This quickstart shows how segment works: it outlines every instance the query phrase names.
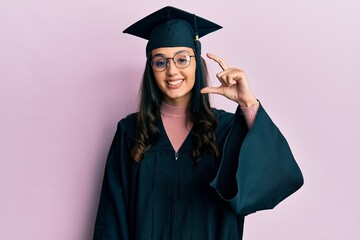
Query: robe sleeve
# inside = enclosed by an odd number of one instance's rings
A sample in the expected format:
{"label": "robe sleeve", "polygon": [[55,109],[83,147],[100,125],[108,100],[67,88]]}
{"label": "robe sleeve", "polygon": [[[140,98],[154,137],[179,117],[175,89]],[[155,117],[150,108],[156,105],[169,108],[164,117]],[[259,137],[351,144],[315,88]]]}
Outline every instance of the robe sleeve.
{"label": "robe sleeve", "polygon": [[296,191],[303,185],[303,176],[292,154],[289,146],[286,140],[279,130],[272,121],[260,104],[254,124],[250,130],[247,129],[246,122],[240,109],[238,107],[229,133],[228,134],[223,147],[223,153],[219,169],[215,178],[211,183],[223,200],[226,207],[237,214],[246,215],[261,210],[274,208],[277,204]]}
{"label": "robe sleeve", "polygon": [[124,128],[120,122],[116,133],[110,148],[106,164],[99,205],[96,219],[93,240],[128,240],[129,236],[127,220],[126,201],[126,191],[128,190],[127,183],[127,169],[126,164],[128,156],[128,148],[126,147],[125,140]]}
{"label": "robe sleeve", "polygon": [[259,101],[258,103],[257,101],[255,104],[249,107],[240,107],[244,115],[246,123],[247,123],[248,129],[252,129],[251,128],[254,122],[256,115],[257,112],[260,105]]}

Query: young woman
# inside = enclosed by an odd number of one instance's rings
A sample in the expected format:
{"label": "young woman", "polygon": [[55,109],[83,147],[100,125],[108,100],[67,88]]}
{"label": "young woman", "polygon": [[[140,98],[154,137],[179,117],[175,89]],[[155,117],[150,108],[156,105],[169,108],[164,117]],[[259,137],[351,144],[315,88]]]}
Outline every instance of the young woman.
{"label": "young woman", "polygon": [[[192,239],[203,240],[242,239],[244,217],[259,210],[273,208],[281,201],[301,187],[303,180],[301,172],[294,159],[286,140],[271,120],[250,89],[247,77],[241,69],[228,66],[221,58],[207,53],[207,57],[218,63],[222,70],[217,76],[221,84],[217,87],[206,87],[207,72],[205,63],[200,54],[200,43],[198,38],[221,27],[207,20],[172,7],[165,7],[130,26],[125,32],[147,39],[148,43],[146,48],[147,62],[143,78],[139,108],[138,112],[130,115],[120,121],[107,159],[94,236],[96,240],[128,239],[135,240],[165,239],[188,240]],[[207,95],[209,94],[220,94],[240,104],[235,114],[211,108]]]}

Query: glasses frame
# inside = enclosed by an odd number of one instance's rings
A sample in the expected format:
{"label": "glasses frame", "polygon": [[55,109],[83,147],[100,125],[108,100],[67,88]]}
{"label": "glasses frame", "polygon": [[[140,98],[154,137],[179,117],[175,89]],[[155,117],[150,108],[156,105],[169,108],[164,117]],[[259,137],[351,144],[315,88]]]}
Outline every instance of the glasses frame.
{"label": "glasses frame", "polygon": [[[150,63],[151,68],[156,72],[161,72],[165,71],[168,67],[170,60],[173,60],[175,66],[179,69],[183,69],[187,68],[190,64],[191,62],[191,58],[194,57],[195,57],[195,55],[191,55],[188,53],[176,53],[172,58],[168,58],[161,56],[156,56],[151,58]],[[187,66],[185,67],[181,67],[177,66],[175,59],[177,55],[186,55],[190,57],[190,59]],[[158,70],[154,69],[153,64],[153,59],[157,57],[161,57],[165,59],[166,61],[166,65],[164,65],[164,69],[160,70]]]}

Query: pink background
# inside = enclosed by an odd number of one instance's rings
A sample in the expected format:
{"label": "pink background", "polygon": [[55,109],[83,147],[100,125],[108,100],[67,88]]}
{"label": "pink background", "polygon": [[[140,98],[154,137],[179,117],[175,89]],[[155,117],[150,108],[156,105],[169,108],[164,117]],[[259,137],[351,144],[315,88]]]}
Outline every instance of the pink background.
{"label": "pink background", "polygon": [[[287,138],[306,178],[304,187],[273,210],[255,213],[246,219],[244,238],[273,240],[284,239],[301,240],[305,239],[350,240],[360,239],[360,177],[359,91],[360,49],[360,2],[356,0],[311,0],[295,1],[283,0],[261,1],[162,1],[68,0],[1,0],[0,5],[0,239],[19,240],[91,240],[106,156],[118,120],[136,109],[136,100],[145,60],[145,41],[122,33],[125,28],[140,18],[166,5],[173,5],[196,13],[221,24],[225,28],[202,39],[203,53],[211,52],[222,57],[232,66],[238,66],[246,70],[254,92]],[[215,106],[233,111],[236,105],[215,95],[212,99]],[[214,74],[221,69],[214,63],[209,62],[213,85],[218,84]]]}

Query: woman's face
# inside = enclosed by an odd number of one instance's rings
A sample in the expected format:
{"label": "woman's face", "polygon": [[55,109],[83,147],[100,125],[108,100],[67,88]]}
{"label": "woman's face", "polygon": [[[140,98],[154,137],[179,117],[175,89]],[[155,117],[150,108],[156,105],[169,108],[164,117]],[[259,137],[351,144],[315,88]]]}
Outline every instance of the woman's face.
{"label": "woman's face", "polygon": [[[163,95],[163,98],[166,103],[175,106],[187,106],[191,99],[191,93],[195,82],[195,78],[196,62],[193,49],[186,47],[167,47],[163,48],[159,48],[152,50],[152,58],[159,56],[163,57],[168,60],[168,63],[166,69],[162,71],[155,71],[153,68],[153,71],[156,83]],[[190,64],[186,68],[179,68],[175,65],[174,60],[168,58],[173,58],[176,56],[180,56],[180,59],[177,59],[177,64],[181,67],[184,61],[184,54],[190,55]],[[158,66],[164,63],[164,62],[160,60],[152,64],[157,64]]]}

